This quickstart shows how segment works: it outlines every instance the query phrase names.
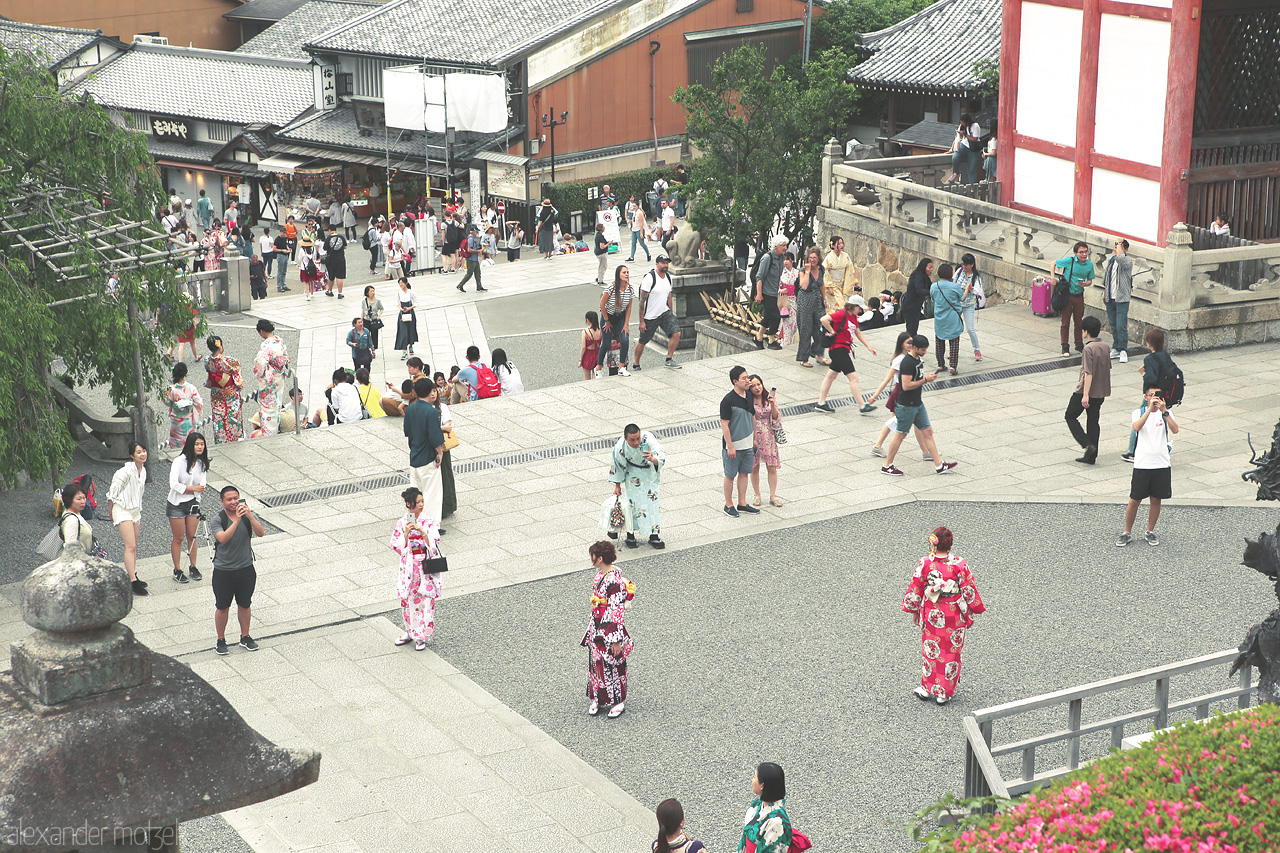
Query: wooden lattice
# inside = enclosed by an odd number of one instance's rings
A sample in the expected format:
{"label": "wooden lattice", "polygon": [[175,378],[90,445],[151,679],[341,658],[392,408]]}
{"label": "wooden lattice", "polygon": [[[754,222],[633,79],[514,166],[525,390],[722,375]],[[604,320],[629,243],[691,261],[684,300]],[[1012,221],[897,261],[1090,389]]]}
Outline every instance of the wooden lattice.
{"label": "wooden lattice", "polygon": [[[700,295],[713,322],[732,328],[749,335],[754,336],[760,325],[760,319],[736,299],[732,290],[727,290],[723,297],[709,296],[704,291]],[[773,343],[778,341],[777,335],[765,335],[765,343]]]}
{"label": "wooden lattice", "polygon": [[1215,131],[1280,126],[1280,9],[1273,4],[1256,3],[1252,8],[1216,9],[1206,3],[1200,34],[1194,124],[1194,135]]}

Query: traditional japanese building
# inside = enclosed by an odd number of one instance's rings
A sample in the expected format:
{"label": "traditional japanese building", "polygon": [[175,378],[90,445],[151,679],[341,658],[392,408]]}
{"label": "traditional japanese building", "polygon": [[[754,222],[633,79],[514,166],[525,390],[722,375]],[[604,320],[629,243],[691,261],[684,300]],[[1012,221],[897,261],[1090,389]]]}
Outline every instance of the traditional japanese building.
{"label": "traditional japanese building", "polygon": [[884,30],[858,35],[866,58],[849,71],[849,80],[865,90],[886,95],[886,110],[881,125],[881,137],[887,139],[926,122],[901,142],[913,149],[936,150],[939,144],[938,133],[930,124],[946,125],[944,150],[949,147],[962,112],[979,113],[989,106],[982,102],[981,81],[974,67],[979,61],[997,62],[1000,56],[1002,0],[942,0]]}
{"label": "traditional japanese building", "polygon": [[1263,0],[1003,0],[1004,26],[1002,45],[998,172],[1006,197],[1015,208],[1153,243],[1163,240],[1177,222],[1206,227],[1218,212],[1228,215],[1235,236],[1256,240],[1280,239],[1280,38],[1280,4]]}
{"label": "traditional japanese building", "polygon": [[56,77],[59,85],[66,85],[88,73],[92,69],[119,53],[125,46],[115,39],[103,35],[101,30],[74,29],[19,22],[0,17],[0,45],[10,52],[25,52],[39,57],[43,63]]}

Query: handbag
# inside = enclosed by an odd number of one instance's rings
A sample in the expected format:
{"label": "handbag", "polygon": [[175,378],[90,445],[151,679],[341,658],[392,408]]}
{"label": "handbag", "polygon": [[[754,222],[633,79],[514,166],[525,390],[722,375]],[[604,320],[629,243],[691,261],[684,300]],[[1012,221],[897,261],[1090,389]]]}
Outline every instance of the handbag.
{"label": "handbag", "polygon": [[422,574],[433,574],[447,572],[448,568],[447,559],[442,555],[438,555],[440,556],[425,558],[422,564]]}
{"label": "handbag", "polygon": [[412,313],[408,312],[401,312],[401,322],[412,322],[413,318]]}
{"label": "handbag", "polygon": [[782,445],[787,444],[787,438],[785,429],[780,426],[772,428],[775,441],[778,445]]}
{"label": "handbag", "polygon": [[447,452],[458,447],[460,445],[460,441],[457,435],[456,429],[446,432],[445,436],[444,451]]}
{"label": "handbag", "polygon": [[[1066,307],[1070,299],[1070,278],[1057,273],[1055,273],[1055,282],[1051,297],[1051,306],[1052,310],[1060,312]],[[1074,266],[1075,260],[1073,257],[1070,275],[1074,275]]]}
{"label": "handbag", "polygon": [[901,387],[900,382],[894,385],[886,402],[885,407],[889,412],[895,412],[897,406],[899,394]]}

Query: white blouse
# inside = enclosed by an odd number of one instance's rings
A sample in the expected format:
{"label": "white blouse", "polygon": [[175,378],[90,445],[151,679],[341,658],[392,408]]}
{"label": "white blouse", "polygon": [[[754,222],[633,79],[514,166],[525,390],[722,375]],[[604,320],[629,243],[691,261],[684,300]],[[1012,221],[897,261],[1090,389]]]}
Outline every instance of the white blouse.
{"label": "white blouse", "polygon": [[185,492],[187,486],[206,486],[206,474],[203,462],[197,459],[188,472],[186,455],[179,454],[173,461],[169,478],[170,490],[167,498],[167,502],[176,506],[192,499],[199,499],[200,493]]}
{"label": "white blouse", "polygon": [[133,461],[127,463],[114,474],[107,497],[110,502],[125,509],[141,509],[147,474],[145,467],[140,470]]}

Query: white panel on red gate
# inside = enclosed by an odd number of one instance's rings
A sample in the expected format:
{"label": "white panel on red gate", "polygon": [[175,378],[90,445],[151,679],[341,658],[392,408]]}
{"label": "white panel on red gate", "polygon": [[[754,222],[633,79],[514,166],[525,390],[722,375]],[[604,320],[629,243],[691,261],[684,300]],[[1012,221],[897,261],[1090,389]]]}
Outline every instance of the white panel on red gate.
{"label": "white panel on red gate", "polygon": [[1083,14],[1081,10],[1027,2],[1022,5],[1016,124],[1016,131],[1023,135],[1071,146],[1075,145]]}
{"label": "white panel on red gate", "polygon": [[1160,186],[1158,182],[1107,170],[1095,168],[1093,172],[1091,215],[1092,225],[1152,243],[1157,243],[1160,196]]}
{"label": "white panel on red gate", "polygon": [[1014,161],[1015,202],[1071,218],[1073,214],[1075,165],[1072,161],[1048,156],[1020,148]]}
{"label": "white panel on red gate", "polygon": [[1101,19],[1094,150],[1101,153],[1154,166],[1161,164],[1168,82],[1171,30],[1168,22],[1103,14]]}

